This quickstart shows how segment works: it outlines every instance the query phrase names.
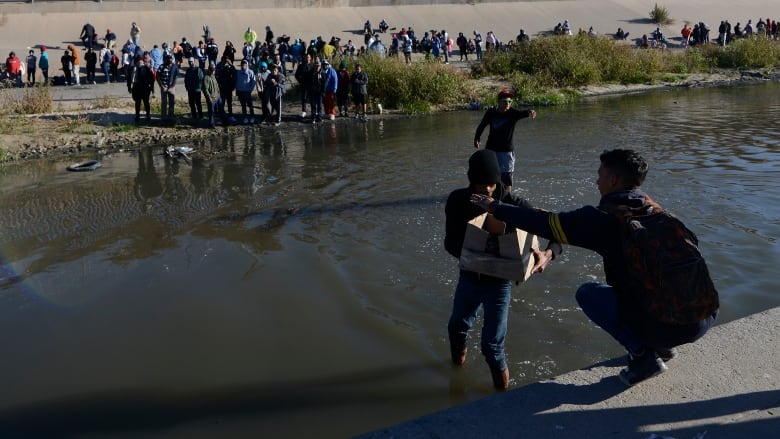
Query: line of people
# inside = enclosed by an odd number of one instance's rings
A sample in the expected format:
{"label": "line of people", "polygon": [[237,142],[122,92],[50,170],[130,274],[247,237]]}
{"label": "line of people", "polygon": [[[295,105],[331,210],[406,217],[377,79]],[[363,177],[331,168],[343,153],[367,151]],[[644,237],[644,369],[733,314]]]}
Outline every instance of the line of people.
{"label": "line of people", "polygon": [[[193,124],[199,125],[204,117],[203,104],[205,99],[209,127],[215,128],[219,119],[222,125],[259,123],[278,124],[282,122],[283,98],[287,88],[287,78],[280,65],[263,61],[251,67],[248,59],[241,59],[239,69],[224,55],[218,64],[209,63],[206,69],[201,68],[193,57],[189,57],[183,80]],[[368,77],[360,64],[356,64],[354,73],[348,72],[346,60],[341,60],[338,71],[332,67],[327,59],[320,59],[307,54],[304,62],[299,63],[294,76],[300,87],[302,112],[301,121],[306,119],[308,104],[312,123],[321,123],[324,117],[334,120],[338,109],[338,115],[343,117],[349,114],[349,98],[351,94],[355,107],[355,116],[366,121]],[[135,102],[135,121],[140,122],[142,106],[147,120],[151,119],[150,99],[155,90],[155,83],[159,88],[161,103],[161,118],[164,123],[175,123],[175,105],[180,68],[171,55],[164,55],[161,66],[156,67],[149,51],[135,57],[135,62],[127,74],[127,87]],[[254,92],[261,103],[261,117],[255,117]],[[242,109],[240,117],[233,110],[233,98],[235,94]]]}

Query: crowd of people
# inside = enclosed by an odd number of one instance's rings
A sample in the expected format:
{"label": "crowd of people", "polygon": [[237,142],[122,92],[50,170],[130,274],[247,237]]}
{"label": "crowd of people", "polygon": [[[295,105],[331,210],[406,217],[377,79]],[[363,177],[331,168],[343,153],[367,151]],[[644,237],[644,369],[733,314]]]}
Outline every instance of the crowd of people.
{"label": "crowd of people", "polygon": [[[325,119],[348,116],[354,104],[354,117],[366,120],[368,96],[368,76],[359,63],[354,63],[354,71],[349,71],[347,61],[373,51],[381,57],[387,54],[378,34],[370,39],[368,46],[357,49],[351,40],[343,44],[334,36],[327,42],[318,36],[308,44],[301,39],[292,40],[286,35],[275,37],[270,26],[266,26],[263,41],[250,26],[243,35],[243,43],[237,47],[228,39],[221,48],[207,25],[203,26],[203,38],[194,45],[185,37],[171,43],[152,44],[150,49],[141,43],[141,27],[134,21],[130,27],[129,38],[120,48],[116,47],[117,35],[108,28],[100,45],[94,25],[86,23],[79,36],[84,48],[69,43],[60,58],[62,75],[49,75],[49,51],[41,44],[39,57],[32,49],[24,62],[11,52],[5,64],[5,70],[13,85],[24,86],[23,71],[27,72],[27,86],[35,85],[36,73],[39,68],[45,84],[72,85],[106,83],[124,82],[135,103],[135,120],[140,123],[143,109],[147,120],[151,120],[150,99],[158,89],[161,100],[161,121],[174,123],[177,83],[182,75],[192,122],[199,126],[204,118],[203,101],[209,126],[233,124],[278,123],[282,122],[282,100],[287,88],[287,76],[293,74],[301,90],[301,120],[310,114],[310,122],[318,123]],[[234,95],[242,109],[234,114]],[[255,115],[256,102],[260,103],[260,111]],[[330,65],[338,60],[338,68]],[[97,77],[98,70],[102,71],[102,78]]]}
{"label": "crowd of people", "polygon": [[[204,24],[202,38],[192,43],[186,36],[172,43],[142,44],[142,29],[135,21],[130,24],[128,39],[119,47],[117,34],[109,28],[100,38],[94,24],[85,23],[79,35],[82,45],[68,44],[60,58],[57,74],[50,75],[49,51],[45,45],[39,46],[39,55],[32,49],[24,61],[11,52],[5,64],[7,77],[17,86],[25,86],[24,71],[27,75],[26,85],[33,86],[39,69],[45,84],[69,86],[124,82],[135,103],[135,120],[140,123],[143,109],[147,120],[151,119],[149,99],[159,91],[162,122],[173,123],[175,113],[177,82],[182,75],[192,122],[198,126],[206,117],[211,128],[221,124],[281,123],[282,98],[287,88],[288,76],[293,75],[301,91],[301,119],[315,123],[349,115],[366,121],[368,106],[368,75],[356,60],[365,55],[397,57],[403,54],[405,63],[412,63],[412,53],[421,53],[426,59],[448,63],[456,47],[463,62],[472,53],[477,61],[482,59],[483,34],[475,30],[469,39],[461,32],[455,40],[444,30],[431,30],[419,38],[411,26],[392,33],[388,48],[380,35],[389,31],[389,25],[383,20],[377,30],[366,22],[364,45],[358,48],[350,39],[345,43],[335,36],[326,41],[320,35],[307,43],[301,38],[292,39],[289,35],[276,36],[270,26],[266,26],[262,39],[252,27],[247,28],[239,45],[227,40],[220,46],[208,26]],[[496,50],[501,44],[492,30],[484,40],[485,50]],[[240,114],[233,109],[234,96],[241,107]],[[259,114],[255,114],[255,101],[260,104]]]}

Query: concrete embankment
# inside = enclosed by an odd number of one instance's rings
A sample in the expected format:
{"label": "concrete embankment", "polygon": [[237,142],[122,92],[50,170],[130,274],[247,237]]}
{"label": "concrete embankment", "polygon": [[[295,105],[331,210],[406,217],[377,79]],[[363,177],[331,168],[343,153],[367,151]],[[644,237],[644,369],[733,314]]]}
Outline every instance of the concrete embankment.
{"label": "concrete embankment", "polygon": [[565,439],[612,438],[741,439],[774,438],[780,436],[780,353],[777,349],[780,341],[780,308],[775,308],[715,327],[697,343],[678,347],[679,356],[668,362],[669,369],[666,373],[628,389],[616,377],[626,358],[616,358],[542,382],[529,385],[363,435],[360,439],[399,438],[409,439],[448,438],[506,438]]}

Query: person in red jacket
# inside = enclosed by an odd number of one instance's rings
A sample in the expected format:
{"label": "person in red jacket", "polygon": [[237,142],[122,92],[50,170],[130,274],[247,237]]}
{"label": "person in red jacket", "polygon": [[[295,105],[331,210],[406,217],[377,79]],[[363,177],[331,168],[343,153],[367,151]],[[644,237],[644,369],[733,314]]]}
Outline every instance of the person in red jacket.
{"label": "person in red jacket", "polygon": [[15,84],[18,86],[22,85],[21,63],[20,59],[16,56],[15,52],[11,51],[6,61],[6,70],[8,74],[10,79],[14,80]]}

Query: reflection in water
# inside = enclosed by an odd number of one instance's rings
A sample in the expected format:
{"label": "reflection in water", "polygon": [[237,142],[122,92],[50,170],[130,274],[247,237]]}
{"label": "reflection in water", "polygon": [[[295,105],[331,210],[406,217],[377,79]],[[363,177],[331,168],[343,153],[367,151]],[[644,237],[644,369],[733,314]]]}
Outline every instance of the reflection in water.
{"label": "reflection in water", "polygon": [[[0,341],[6,361],[0,362],[0,424],[26,426],[32,418],[73,419],[73,434],[93,431],[92,409],[150,415],[136,400],[154,399],[162,413],[150,423],[128,425],[127,418],[107,416],[100,433],[142,426],[189,438],[208,431],[284,431],[288,437],[308,435],[349,436],[493,393],[478,354],[460,371],[449,369],[445,328],[458,266],[443,250],[443,203],[450,190],[464,185],[472,134],[482,114],[469,112],[363,123],[345,119],[284,133],[268,128],[207,140],[211,147],[234,153],[230,159],[206,161],[195,156],[191,164],[163,158],[159,147],[106,156],[98,173],[66,173],[64,164],[49,160],[4,168],[0,177]],[[777,305],[777,283],[767,262],[779,259],[776,241],[780,235],[778,131],[773,119],[780,103],[764,97],[777,92],[777,85],[681,91],[589,101],[572,109],[546,109],[518,131],[517,192],[541,207],[560,210],[598,202],[594,176],[599,152],[624,145],[641,149],[652,165],[646,186],[655,199],[681,217],[698,234],[723,300],[722,322]],[[580,283],[603,276],[598,256],[569,247],[548,272],[514,288],[507,347],[513,386],[529,383],[621,354],[615,343],[588,322],[574,303],[573,292]],[[749,100],[754,111],[724,112]],[[190,403],[191,395],[218,402]]]}

